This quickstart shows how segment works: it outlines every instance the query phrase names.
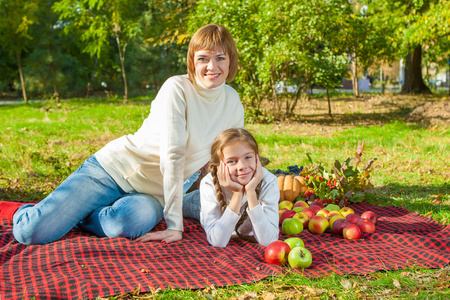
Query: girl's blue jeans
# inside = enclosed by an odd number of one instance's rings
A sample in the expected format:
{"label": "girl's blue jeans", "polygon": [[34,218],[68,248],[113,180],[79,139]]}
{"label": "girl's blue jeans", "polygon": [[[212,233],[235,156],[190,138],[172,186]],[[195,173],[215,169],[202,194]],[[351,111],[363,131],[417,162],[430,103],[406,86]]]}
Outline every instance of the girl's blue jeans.
{"label": "girl's blue jeans", "polygon": [[[74,227],[88,231],[100,237],[124,237],[133,239],[153,229],[163,218],[163,207],[157,199],[149,195],[137,193],[125,193],[107,172],[103,169],[94,156],[91,156],[57,188],[42,201],[34,205],[30,204],[21,206],[16,212],[13,218],[13,234],[17,241],[24,244],[45,244],[59,239],[69,232]],[[198,190],[184,196],[183,212],[184,216],[199,219],[200,203]],[[185,184],[184,190],[188,189],[198,176],[197,172]]]}

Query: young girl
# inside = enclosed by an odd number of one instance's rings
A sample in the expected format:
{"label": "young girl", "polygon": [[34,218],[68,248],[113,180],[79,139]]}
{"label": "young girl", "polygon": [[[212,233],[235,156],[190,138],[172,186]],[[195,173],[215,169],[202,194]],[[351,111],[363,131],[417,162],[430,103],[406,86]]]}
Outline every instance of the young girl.
{"label": "young girl", "polygon": [[[151,106],[150,114],[144,121],[140,129],[133,134],[129,134],[112,141],[89,158],[57,188],[43,200],[35,205],[18,203],[0,202],[0,217],[13,218],[13,233],[17,241],[24,244],[45,244],[61,238],[74,227],[88,231],[100,237],[124,237],[143,242],[153,240],[169,243],[182,239],[183,227],[182,203],[183,199],[183,184],[210,160],[210,146],[215,137],[224,129],[244,126],[244,110],[237,92],[225,83],[233,80],[238,69],[237,52],[234,41],[227,29],[219,25],[211,24],[199,29],[193,36],[189,44],[187,58],[188,74],[170,77],[161,88]],[[168,228],[163,231],[149,232],[164,217]]]}
{"label": "young girl", "polygon": [[253,136],[244,129],[237,128],[226,130],[219,134],[212,144],[211,150],[210,173],[202,179],[200,186],[201,211],[200,216],[200,221],[206,233],[208,241],[212,246],[225,247],[228,243],[234,233],[239,237],[252,237],[260,244],[266,246],[279,238],[279,215],[278,211],[279,189],[276,176],[262,167],[258,154],[258,146]]}

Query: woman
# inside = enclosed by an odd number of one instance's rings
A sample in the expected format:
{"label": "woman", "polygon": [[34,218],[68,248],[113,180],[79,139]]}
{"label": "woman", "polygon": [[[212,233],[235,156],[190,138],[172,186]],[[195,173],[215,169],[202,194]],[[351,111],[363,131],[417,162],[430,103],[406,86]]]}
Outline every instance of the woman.
{"label": "woman", "polygon": [[[196,32],[190,41],[187,58],[188,74],[169,78],[162,87],[152,104],[150,114],[136,133],[124,136],[112,141],[89,158],[54,191],[43,200],[35,205],[24,205],[19,207],[13,217],[13,235],[22,244],[45,244],[61,238],[74,227],[91,232],[98,236],[135,238],[139,241],[159,240],[164,243],[174,242],[182,239],[183,225],[182,219],[183,183],[205,165],[210,159],[210,146],[215,137],[223,130],[233,127],[244,127],[244,110],[236,91],[224,83],[234,80],[238,65],[235,43],[229,32],[222,26],[212,24],[203,27]],[[164,216],[167,226],[167,230],[148,233]]]}

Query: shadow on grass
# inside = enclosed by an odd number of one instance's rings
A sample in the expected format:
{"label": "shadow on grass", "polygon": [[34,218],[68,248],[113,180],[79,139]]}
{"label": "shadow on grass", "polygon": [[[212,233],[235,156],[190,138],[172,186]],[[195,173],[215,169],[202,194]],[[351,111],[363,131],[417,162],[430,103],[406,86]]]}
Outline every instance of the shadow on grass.
{"label": "shadow on grass", "polygon": [[14,188],[8,188],[0,187],[0,201],[27,202],[37,202],[43,199],[46,195],[38,190],[26,190]]}

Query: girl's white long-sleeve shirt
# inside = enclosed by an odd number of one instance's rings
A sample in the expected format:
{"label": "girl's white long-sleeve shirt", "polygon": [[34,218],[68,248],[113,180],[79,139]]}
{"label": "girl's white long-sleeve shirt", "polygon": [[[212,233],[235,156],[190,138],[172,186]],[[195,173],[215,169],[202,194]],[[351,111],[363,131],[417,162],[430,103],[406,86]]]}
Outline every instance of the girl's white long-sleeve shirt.
{"label": "girl's white long-sleeve shirt", "polygon": [[[245,236],[254,236],[259,244],[266,246],[272,242],[278,240],[279,234],[279,219],[278,204],[280,196],[279,188],[276,176],[263,167],[263,176],[260,193],[258,198],[259,204],[251,210],[247,208],[248,217],[239,228],[239,232]],[[232,211],[228,206],[222,214],[221,206],[218,201],[216,192],[213,181],[212,175],[209,174],[202,179],[200,186],[201,207],[200,222],[206,233],[207,239],[210,244],[217,247],[225,247],[228,243],[232,235],[236,234],[235,227],[240,218],[247,200],[246,196],[244,195],[239,215]],[[230,203],[233,193],[230,189],[222,187],[226,204]]]}
{"label": "girl's white long-sleeve shirt", "polygon": [[170,77],[163,85],[151,105],[150,113],[136,133],[123,136],[110,142],[94,155],[104,169],[108,172],[123,190],[128,193],[144,193],[154,197],[164,206],[164,216],[168,229],[183,231],[182,210],[182,197],[183,183],[194,173],[206,164],[210,159],[210,147],[213,141],[220,132],[229,128],[244,128],[244,110],[237,92],[225,83],[216,88],[208,89],[202,86],[198,81],[195,87],[188,79],[187,75]]}

